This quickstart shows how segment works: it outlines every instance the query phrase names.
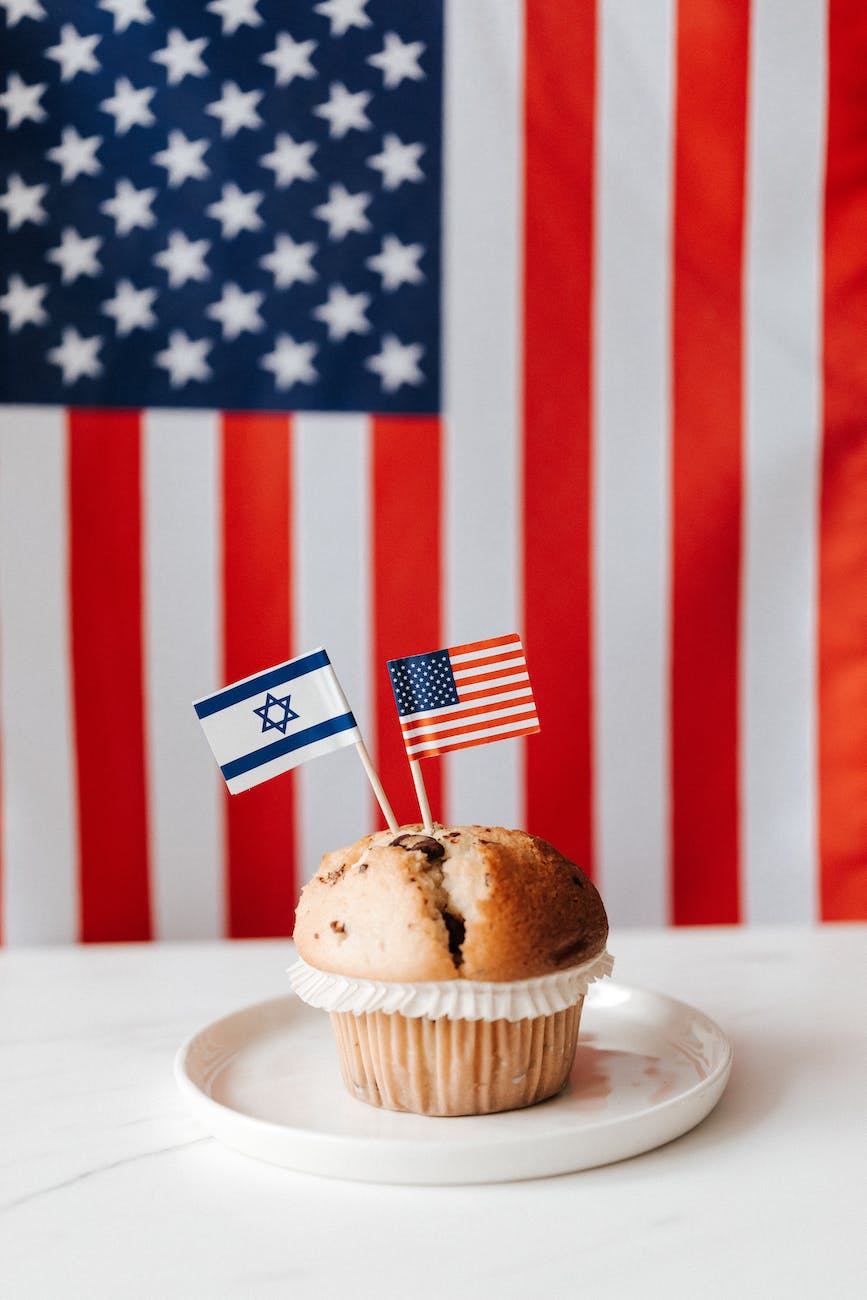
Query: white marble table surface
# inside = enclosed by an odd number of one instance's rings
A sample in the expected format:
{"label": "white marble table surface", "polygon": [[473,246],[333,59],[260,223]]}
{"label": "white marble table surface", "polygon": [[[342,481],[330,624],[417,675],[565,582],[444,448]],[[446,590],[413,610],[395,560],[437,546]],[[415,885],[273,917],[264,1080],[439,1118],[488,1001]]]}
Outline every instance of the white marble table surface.
{"label": "white marble table surface", "polygon": [[551,1179],[482,1186],[414,1188],[344,1182],[295,1173],[251,1160],[216,1143],[184,1109],[171,1074],[175,1049],[192,1031],[232,1009],[283,993],[291,945],[263,943],[12,950],[0,953],[0,1297],[4,1300],[157,1298],[386,1297],[626,1297],[859,1297],[867,1292],[867,1254],[864,1245],[867,925],[816,929],[622,931],[611,936],[619,980],[687,1000],[719,1021],[734,1042],[735,1064],[726,1095],[702,1126],[664,1148],[619,1164]]}

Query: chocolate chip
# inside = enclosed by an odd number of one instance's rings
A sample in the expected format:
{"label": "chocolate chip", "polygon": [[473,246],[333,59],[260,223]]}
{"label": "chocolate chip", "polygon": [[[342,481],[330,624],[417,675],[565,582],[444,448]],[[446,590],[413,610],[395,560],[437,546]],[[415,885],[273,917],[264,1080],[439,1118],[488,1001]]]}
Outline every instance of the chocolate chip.
{"label": "chocolate chip", "polygon": [[330,923],[331,930],[338,934],[345,934],[346,928],[344,923],[333,919]]}
{"label": "chocolate chip", "polygon": [[578,876],[572,876],[572,883],[582,888],[586,887],[585,886],[585,882]]}
{"label": "chocolate chip", "polygon": [[430,859],[435,859],[443,856],[445,851],[444,846],[437,840],[429,836],[418,834],[407,833],[399,836],[391,842],[390,847],[400,847],[407,851],[417,851],[422,853]]}
{"label": "chocolate chip", "polygon": [[465,923],[463,919],[445,910],[442,914],[448,932],[449,950],[455,966],[459,967],[463,962],[462,947],[465,937]]}
{"label": "chocolate chip", "polygon": [[321,882],[329,885],[333,885],[341,878],[344,873],[347,865],[344,863],[337,868],[318,877]]}
{"label": "chocolate chip", "polygon": [[368,863],[361,863],[358,867],[358,874],[365,873],[368,869]]}

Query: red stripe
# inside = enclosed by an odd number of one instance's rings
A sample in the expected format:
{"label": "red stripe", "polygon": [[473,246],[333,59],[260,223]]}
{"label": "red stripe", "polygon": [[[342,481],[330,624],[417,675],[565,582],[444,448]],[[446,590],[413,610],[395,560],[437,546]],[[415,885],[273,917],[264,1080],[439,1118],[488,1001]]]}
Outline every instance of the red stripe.
{"label": "red stripe", "polygon": [[473,652],[479,652],[502,646],[510,645],[519,650],[521,644],[520,639],[516,634],[508,634],[503,636],[473,643],[469,643],[449,648],[448,652],[451,657]]}
{"label": "red stripe", "polygon": [[739,920],[738,819],[738,660],[740,547],[742,496],[742,275],[749,5],[731,5],[728,0],[681,0],[678,10],[674,224],[673,347],[673,587],[671,689],[672,868],[673,918],[676,923],[725,923]]}
{"label": "red stripe", "polygon": [[[290,521],[290,420],[284,415],[225,415],[222,425],[224,681],[230,683],[287,659],[292,655]],[[233,797],[226,794],[228,918],[230,937],[285,936],[292,932],[296,888],[295,859],[295,806],[293,773],[287,773]]]}
{"label": "red stripe", "polygon": [[437,724],[421,727],[415,730],[414,734],[406,737],[407,744],[412,747],[422,744],[426,739],[445,740],[497,727],[506,726],[513,722],[528,722],[532,719],[539,722],[535,711],[531,706],[522,710],[517,710],[494,719],[486,718],[476,721],[462,721],[459,725],[440,726],[446,719],[438,720]]}
{"label": "red stripe", "polygon": [[456,678],[464,675],[478,668],[491,666],[500,663],[516,662],[517,665],[524,666],[524,656],[516,647],[513,651],[495,655],[482,656],[471,660],[467,660],[457,665],[452,662],[453,672]]}
{"label": "red stripe", "polygon": [[[372,420],[372,497],[373,631],[374,735],[377,769],[399,822],[417,822],[420,817],[385,661],[427,651],[442,644],[441,593],[441,425],[436,417],[377,417]],[[428,765],[423,775],[433,816],[441,822],[447,816],[443,806],[441,765]]]}
{"label": "red stripe", "polygon": [[488,743],[493,739],[511,739],[536,733],[538,729],[538,722],[524,728],[496,737],[484,737],[467,740],[463,742],[454,742],[442,747],[427,749],[424,753],[416,754],[414,758],[419,759],[432,757]]}
{"label": "red stripe", "polygon": [[[455,683],[459,688],[459,694],[461,698],[465,698],[463,690],[464,683],[469,687],[488,682],[503,682],[514,687],[524,684],[529,685],[529,678],[524,665],[516,665],[513,671],[500,669],[487,673],[475,673],[466,677],[461,674],[455,674]],[[510,683],[509,679],[513,679]]]}
{"label": "red stripe", "polygon": [[517,691],[522,691],[532,696],[532,690],[528,679],[494,686],[488,684],[484,689],[477,691],[462,689],[459,693],[461,701],[465,703],[480,699],[487,699],[491,697]]}
{"label": "red stripe", "polygon": [[151,937],[148,859],[142,632],[141,436],[139,415],[129,412],[75,410],[68,415],[69,562],[73,688],[78,795],[78,819],[80,934],[83,941],[145,940]]}
{"label": "red stripe", "polygon": [[567,4],[560,0],[526,0],[525,69],[524,421],[525,643],[543,730],[527,747],[527,827],[593,871],[591,737],[591,325],[593,241],[593,176],[596,58],[596,11],[594,3]]}
{"label": "red stripe", "polygon": [[824,436],[822,464],[819,576],[819,831],[821,916],[826,920],[867,919],[867,414],[867,282],[864,270],[867,245],[867,100],[864,77],[867,66],[867,11],[862,0],[831,0],[829,11],[828,132],[825,213],[824,356]]}

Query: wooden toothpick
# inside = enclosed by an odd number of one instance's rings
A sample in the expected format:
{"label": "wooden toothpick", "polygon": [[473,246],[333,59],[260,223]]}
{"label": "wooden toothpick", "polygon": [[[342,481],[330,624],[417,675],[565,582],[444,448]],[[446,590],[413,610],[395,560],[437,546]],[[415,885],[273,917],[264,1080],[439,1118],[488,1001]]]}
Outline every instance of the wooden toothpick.
{"label": "wooden toothpick", "polygon": [[419,760],[409,760],[419,807],[422,814],[422,819],[425,832],[429,834],[433,833],[433,822],[429,803],[420,768]]}
{"label": "wooden toothpick", "polygon": [[391,831],[394,832],[398,830],[398,824],[379,777],[373,765],[363,740],[358,740],[355,746],[368,777],[381,810]]}

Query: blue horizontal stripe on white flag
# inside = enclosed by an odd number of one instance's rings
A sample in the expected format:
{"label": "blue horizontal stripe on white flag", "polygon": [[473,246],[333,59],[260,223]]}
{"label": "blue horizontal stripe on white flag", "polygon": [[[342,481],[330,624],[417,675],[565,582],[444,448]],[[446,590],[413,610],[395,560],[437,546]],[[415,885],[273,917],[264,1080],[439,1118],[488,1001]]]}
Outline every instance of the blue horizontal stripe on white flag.
{"label": "blue horizontal stripe on white flag", "polygon": [[194,707],[200,720],[219,712],[233,704],[243,701],[303,676],[317,669],[331,666],[327,653],[321,648],[241,680],[212,695],[195,702]]}
{"label": "blue horizontal stripe on white flag", "polygon": [[[288,756],[295,756],[291,765],[281,764],[269,776],[306,760],[308,755],[296,753],[323,739],[340,736],[340,743],[329,748],[337,748],[346,743],[354,743],[359,737],[345,738],[339,734],[358,728],[351,712],[308,728],[273,743],[265,748],[244,756],[221,766],[221,770],[228,783],[236,777]],[[264,779],[264,773],[256,779]]]}

